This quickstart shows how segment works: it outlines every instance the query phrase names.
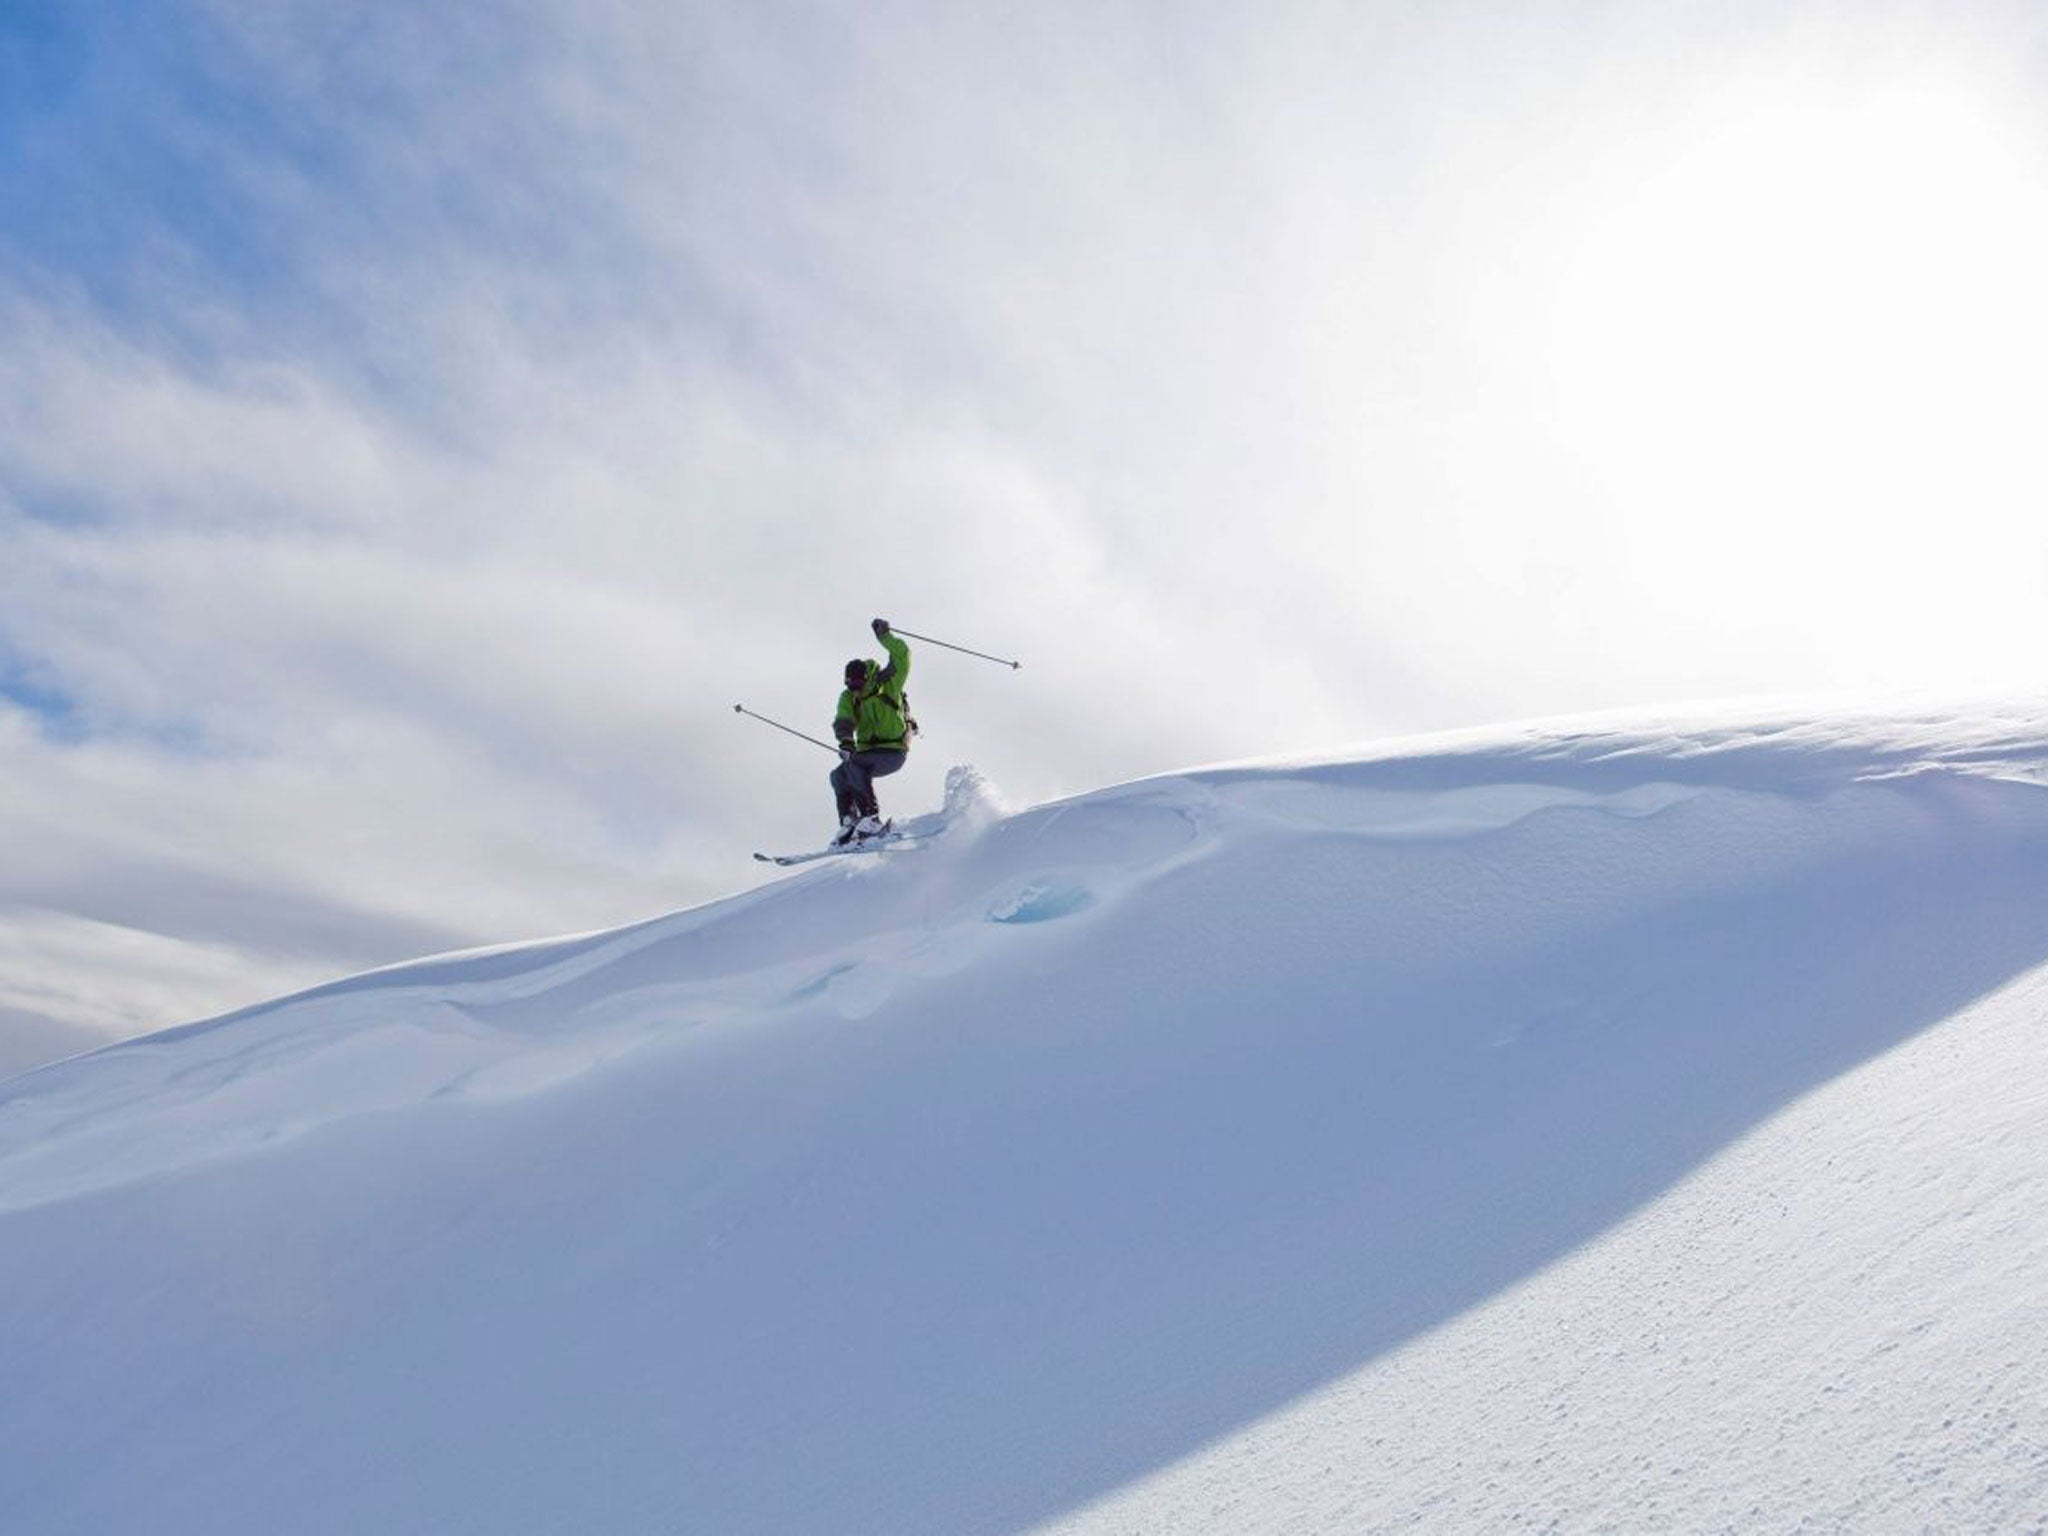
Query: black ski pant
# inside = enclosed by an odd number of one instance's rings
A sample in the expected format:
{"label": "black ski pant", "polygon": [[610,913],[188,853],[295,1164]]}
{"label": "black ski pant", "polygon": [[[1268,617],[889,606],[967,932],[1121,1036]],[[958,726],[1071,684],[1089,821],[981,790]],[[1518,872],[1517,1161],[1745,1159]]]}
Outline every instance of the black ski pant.
{"label": "black ski pant", "polygon": [[879,806],[871,780],[897,772],[907,760],[907,750],[902,748],[874,748],[848,753],[833,771],[830,780],[837,798],[838,813],[843,818],[851,812],[863,816],[879,816]]}

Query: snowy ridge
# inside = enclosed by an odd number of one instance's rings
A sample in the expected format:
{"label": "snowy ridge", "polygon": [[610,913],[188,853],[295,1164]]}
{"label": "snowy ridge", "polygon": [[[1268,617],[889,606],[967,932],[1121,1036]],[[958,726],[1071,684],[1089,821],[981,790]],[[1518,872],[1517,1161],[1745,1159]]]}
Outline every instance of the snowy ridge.
{"label": "snowy ridge", "polygon": [[[971,772],[957,774],[926,849],[817,867],[735,899],[611,933],[419,962],[58,1065],[0,1087],[0,1281],[18,1301],[0,1356],[19,1389],[0,1416],[0,1525],[33,1531],[190,1530],[1240,1531],[1553,1519],[1573,1528],[2012,1523],[2048,1507],[2041,1319],[2048,1129],[2034,1051],[2048,957],[2048,714],[1575,723],[1169,775],[1006,816]],[[1649,1370],[1612,1328],[1629,1310],[1674,1351]],[[1869,1294],[1918,1323],[1966,1298],[1968,1319],[1897,1338]],[[1861,1160],[1846,1191],[1813,1185],[1814,1149]],[[1606,1355],[1536,1345],[1565,1325],[1608,1339]],[[1913,1479],[1895,1460],[1904,1442],[1948,1473]],[[1480,1442],[1502,1448],[1484,1477],[1459,1459]],[[1983,1224],[1940,1220],[1960,1187]],[[1687,1411],[1611,1409],[1648,1391]],[[1908,1096],[1949,1081],[1944,1109]]]}
{"label": "snowy ridge", "polygon": [[[760,922],[762,892],[609,933],[487,949],[386,968],[207,1024],[185,1026],[49,1069],[0,1098],[0,1210],[52,1199],[285,1139],[354,1115],[437,1098],[492,1099],[542,1091],[675,1031],[820,997],[849,1019],[875,1012],[897,985],[966,968],[992,942],[985,925],[1025,925],[1074,916],[1206,852],[1244,825],[1390,839],[1480,835],[1549,810],[1577,807],[1627,817],[1653,814],[1699,792],[1696,787],[1655,782],[1607,794],[1512,782],[1424,793],[1252,775],[1152,780],[1022,816],[987,847],[955,846],[940,868],[868,873],[852,914],[837,881],[814,895],[782,892],[783,922]],[[906,823],[907,834],[977,836],[992,817],[992,793],[971,769],[955,770],[946,810]],[[957,904],[950,923],[930,920],[935,892]],[[806,921],[803,905],[830,901],[831,915]]]}

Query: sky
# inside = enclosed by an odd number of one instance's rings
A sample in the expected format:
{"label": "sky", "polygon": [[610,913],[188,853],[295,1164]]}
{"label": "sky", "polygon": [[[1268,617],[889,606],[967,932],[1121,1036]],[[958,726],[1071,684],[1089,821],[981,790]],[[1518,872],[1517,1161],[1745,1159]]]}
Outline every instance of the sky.
{"label": "sky", "polygon": [[0,1061],[232,1008],[336,975],[437,950],[609,926],[740,890],[761,877],[748,852],[815,845],[832,829],[827,754],[734,714],[735,703],[825,735],[845,658],[874,653],[870,617],[1024,662],[1017,671],[920,646],[910,688],[925,733],[884,807],[930,809],[950,764],[975,763],[1015,805],[1195,763],[1531,716],[1751,693],[2036,689],[2047,636],[2048,16],[2032,3],[1064,4],[614,4],[544,0],[331,6],[306,0],[9,0],[0,22]]}

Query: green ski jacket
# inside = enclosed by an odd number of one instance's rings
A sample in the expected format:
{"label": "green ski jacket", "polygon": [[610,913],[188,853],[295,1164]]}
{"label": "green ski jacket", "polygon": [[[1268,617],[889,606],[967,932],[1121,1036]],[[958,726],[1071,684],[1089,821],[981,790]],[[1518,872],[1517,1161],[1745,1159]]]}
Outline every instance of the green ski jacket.
{"label": "green ski jacket", "polygon": [[904,688],[910,666],[909,646],[891,631],[880,638],[891,660],[881,668],[870,662],[865,686],[857,692],[847,688],[840,695],[834,722],[835,737],[857,750],[908,748],[904,700]]}

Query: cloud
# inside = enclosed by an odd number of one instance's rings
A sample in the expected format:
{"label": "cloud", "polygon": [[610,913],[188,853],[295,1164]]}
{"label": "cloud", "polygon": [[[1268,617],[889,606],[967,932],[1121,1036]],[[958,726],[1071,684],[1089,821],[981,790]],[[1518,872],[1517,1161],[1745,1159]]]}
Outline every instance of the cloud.
{"label": "cloud", "polygon": [[[1730,691],[1981,679],[1985,650],[2038,653],[2038,606],[2003,601],[2040,573],[2042,543],[2008,516],[1976,516],[1970,559],[1895,494],[1883,506],[1891,556],[1870,556],[1855,508],[1816,505],[1818,450],[1844,446],[1683,393],[1706,340],[1659,351],[1656,327],[1699,306],[1622,257],[1695,246],[1638,217],[1690,152],[1757,132],[1723,117],[1728,80],[1789,79],[1790,100],[1973,89],[1991,103],[1907,182],[1934,189],[1973,142],[2005,167],[1942,214],[2014,237],[1969,312],[2031,314],[2039,110],[2005,60],[2040,24],[1999,6],[1813,13],[1789,28],[1777,8],[1398,6],[640,6],[508,0],[420,9],[213,1],[66,48],[66,86],[0,111],[0,186],[25,212],[0,243],[0,762],[9,863],[0,902],[245,957],[258,980],[629,918],[725,893],[751,879],[750,847],[814,842],[829,817],[825,755],[734,717],[735,701],[817,731],[873,614],[1027,661],[1019,674],[924,650],[911,685],[928,736],[889,796],[929,804],[950,762],[975,760],[1018,802],[1188,763],[1482,719]],[[2039,477],[2003,447],[1970,473],[1917,487],[2022,503]],[[2003,401],[1969,378],[1942,381],[1950,419],[2020,420],[2008,374]],[[93,1012],[57,982],[82,953],[37,932],[48,1009]],[[1948,587],[1992,566],[1993,604],[1929,598],[1927,547]],[[1780,438],[1783,485],[1738,474],[1768,433]],[[1875,447],[1856,487],[1905,484]],[[131,1020],[185,996],[138,984]],[[1828,590],[1845,546],[1861,591]]]}
{"label": "cloud", "polygon": [[259,956],[224,945],[195,943],[57,912],[20,908],[0,909],[0,1020],[61,1020],[67,1025],[62,1044],[78,1049],[161,1026],[163,1019],[200,1017],[301,987],[320,978],[316,969],[268,963]]}

